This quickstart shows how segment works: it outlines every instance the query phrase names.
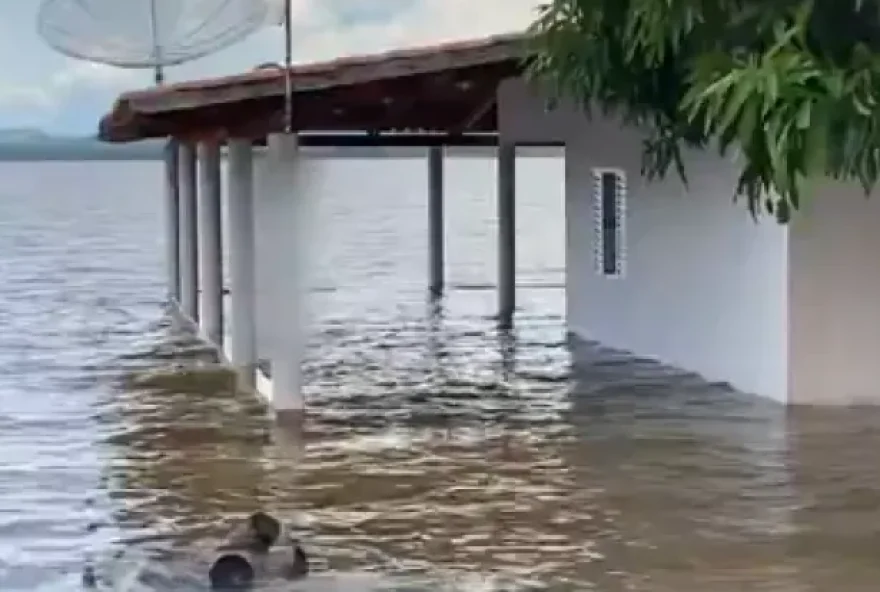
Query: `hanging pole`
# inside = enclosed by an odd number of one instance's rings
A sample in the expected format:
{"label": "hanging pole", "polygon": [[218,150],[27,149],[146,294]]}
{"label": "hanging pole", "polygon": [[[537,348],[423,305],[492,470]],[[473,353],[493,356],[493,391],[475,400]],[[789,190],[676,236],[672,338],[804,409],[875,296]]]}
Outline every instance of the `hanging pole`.
{"label": "hanging pole", "polygon": [[156,0],[150,0],[150,29],[153,46],[154,72],[154,81],[157,87],[164,83],[164,73],[162,65],[163,55],[162,57],[161,46],[159,39],[158,22],[158,17],[156,4]]}
{"label": "hanging pole", "polygon": [[292,133],[293,129],[293,101],[292,66],[292,0],[284,0],[284,20],[285,54],[285,70],[284,74],[285,78],[284,117],[284,131],[288,134]]}

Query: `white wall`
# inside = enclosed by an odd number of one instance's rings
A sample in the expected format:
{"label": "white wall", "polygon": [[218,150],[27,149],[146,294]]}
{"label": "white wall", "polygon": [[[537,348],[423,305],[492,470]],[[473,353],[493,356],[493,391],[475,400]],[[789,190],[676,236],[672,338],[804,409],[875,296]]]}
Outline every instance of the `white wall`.
{"label": "white wall", "polygon": [[[674,176],[653,185],[640,178],[641,133],[598,115],[590,121],[566,105],[546,114],[543,100],[517,80],[510,80],[499,89],[499,118],[504,136],[515,141],[566,141],[567,292],[569,329],[576,335],[699,373],[711,380],[728,382],[737,389],[785,401],[787,397],[788,318],[787,313],[787,230],[768,220],[756,225],[742,204],[731,204],[735,177],[733,166],[711,153],[687,155],[690,189],[688,193]],[[609,279],[597,274],[594,259],[595,236],[592,179],[592,167],[619,167],[627,172],[626,277]]]}
{"label": "white wall", "polygon": [[827,180],[816,182],[813,191],[792,222],[790,250],[791,402],[798,404],[877,404],[880,399],[880,260],[880,195],[875,191],[868,200],[858,185]]}

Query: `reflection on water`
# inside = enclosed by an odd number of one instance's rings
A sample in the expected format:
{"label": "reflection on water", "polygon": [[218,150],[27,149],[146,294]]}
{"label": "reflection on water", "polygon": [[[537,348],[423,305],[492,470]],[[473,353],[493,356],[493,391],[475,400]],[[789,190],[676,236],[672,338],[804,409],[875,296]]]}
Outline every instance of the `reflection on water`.
{"label": "reflection on water", "polygon": [[577,370],[570,371],[560,327],[498,335],[488,323],[475,318],[469,328],[452,329],[441,316],[427,314],[392,327],[330,327],[315,338],[321,345],[307,367],[313,404],[304,434],[271,425],[254,400],[230,392],[225,374],[206,381],[212,389],[127,389],[107,403],[118,415],[109,491],[128,508],[116,517],[128,533],[170,533],[178,546],[222,535],[218,516],[240,515],[264,504],[294,524],[323,571],[378,571],[397,586],[426,575],[440,582],[461,578],[470,589],[641,590],[824,590],[843,580],[853,590],[872,590],[880,571],[874,559],[878,512],[876,467],[870,444],[878,441],[877,413],[836,411],[788,412],[772,404],[738,397],[722,386],[591,345],[576,345]]}
{"label": "reflection on water", "polygon": [[[273,425],[259,401],[231,390],[231,376],[214,365],[208,352],[166,326],[162,308],[162,251],[156,236],[161,214],[153,200],[118,202],[117,188],[123,183],[159,193],[157,171],[106,168],[83,195],[51,196],[48,177],[75,189],[83,172],[61,167],[51,175],[15,171],[32,185],[7,190],[29,195],[30,201],[0,197],[0,315],[5,327],[0,353],[0,590],[76,590],[86,556],[115,567],[148,555],[192,556],[225,534],[224,519],[264,507],[285,518],[315,559],[319,578],[301,590],[339,589],[417,589],[415,582],[433,581],[420,589],[502,590],[777,591],[875,590],[880,572],[875,556],[880,542],[880,473],[874,451],[880,443],[880,413],[868,409],[793,411],[737,396],[721,386],[589,344],[567,344],[557,275],[562,255],[539,251],[545,239],[523,238],[534,259],[524,263],[538,287],[520,290],[521,309],[515,331],[498,333],[490,319],[495,299],[491,289],[454,290],[446,301],[424,304],[423,251],[386,248],[395,241],[417,241],[383,219],[355,223],[350,202],[327,202],[327,228],[367,227],[363,234],[330,234],[324,288],[315,294],[318,316],[307,366],[310,414],[301,430]],[[468,200],[467,252],[475,256],[491,248],[491,231],[473,223],[492,203],[461,189]],[[421,198],[384,195],[365,216],[411,216]],[[473,287],[492,275],[460,252],[452,267]],[[374,267],[355,255],[366,250],[377,257]],[[387,298],[393,276],[395,300]]]}

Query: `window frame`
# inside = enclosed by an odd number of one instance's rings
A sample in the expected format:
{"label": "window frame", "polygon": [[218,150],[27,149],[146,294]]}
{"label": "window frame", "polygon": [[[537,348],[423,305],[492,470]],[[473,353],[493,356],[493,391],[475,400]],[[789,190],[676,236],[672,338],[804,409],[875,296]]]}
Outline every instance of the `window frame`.
{"label": "window frame", "polygon": [[[593,167],[592,172],[592,190],[595,230],[594,252],[595,270],[598,275],[612,280],[626,277],[626,253],[627,181],[625,169],[605,167]],[[612,218],[608,219],[606,181],[608,175],[613,175],[615,179],[614,193],[611,198],[613,211]],[[613,266],[609,267],[607,257],[608,249],[613,249],[614,260]],[[610,232],[613,232],[614,243],[609,246],[607,242]]]}

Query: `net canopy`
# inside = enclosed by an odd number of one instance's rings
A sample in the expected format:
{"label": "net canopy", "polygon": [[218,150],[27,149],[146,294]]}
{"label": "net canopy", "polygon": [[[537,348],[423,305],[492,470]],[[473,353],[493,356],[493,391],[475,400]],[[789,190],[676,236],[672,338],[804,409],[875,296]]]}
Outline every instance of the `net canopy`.
{"label": "net canopy", "polygon": [[205,56],[235,43],[267,24],[276,9],[277,0],[42,0],[38,13],[38,34],[56,51],[74,58],[126,68],[153,68],[179,64]]}

